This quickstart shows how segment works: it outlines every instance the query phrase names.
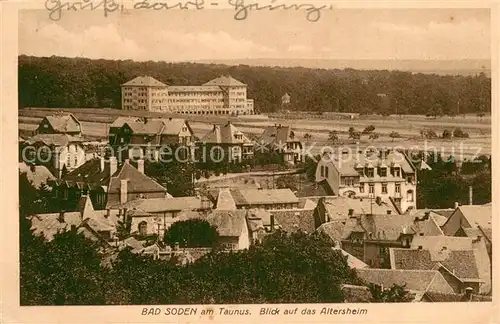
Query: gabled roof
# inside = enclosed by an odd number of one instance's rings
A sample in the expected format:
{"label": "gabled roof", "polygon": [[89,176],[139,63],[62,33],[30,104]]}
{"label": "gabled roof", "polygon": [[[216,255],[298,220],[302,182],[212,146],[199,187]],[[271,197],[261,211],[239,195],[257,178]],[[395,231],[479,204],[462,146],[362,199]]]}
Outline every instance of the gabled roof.
{"label": "gabled roof", "polygon": [[164,118],[162,120],[165,126],[162,131],[163,136],[164,135],[178,135],[181,131],[184,126],[187,126],[191,133],[194,133],[189,124],[185,119],[175,118]]}
{"label": "gabled roof", "polygon": [[47,184],[48,181],[56,179],[50,171],[44,166],[29,166],[23,162],[19,162],[19,169],[20,173],[26,173],[27,179],[32,183],[35,188],[39,188],[43,183]]}
{"label": "gabled roof", "polygon": [[52,240],[57,233],[61,233],[71,229],[72,225],[78,227],[82,221],[82,216],[80,212],[62,212],[64,220],[60,221],[60,213],[55,213],[41,214],[31,217],[31,228],[35,236],[43,236],[48,241]]}
{"label": "gabled roof", "polygon": [[160,120],[156,119],[156,120],[152,119],[154,120],[141,121],[137,122],[127,122],[123,125],[128,125],[128,126],[132,131],[134,135],[156,135],[160,134],[163,129],[164,125],[164,123]]}
{"label": "gabled roof", "polygon": [[437,280],[445,281],[444,277],[437,270],[404,270],[382,269],[357,269],[358,277],[359,277],[366,282],[384,286],[388,288],[393,286],[394,284],[401,285],[406,285],[406,289],[416,291],[436,291],[446,293],[452,293],[453,291],[449,285],[445,285],[442,290],[437,287],[433,287],[433,281]]}
{"label": "gabled roof", "polygon": [[232,195],[231,194],[230,190],[227,188],[221,188],[219,191],[217,199],[217,204],[216,208],[219,210],[234,210],[236,209],[236,205]]}
{"label": "gabled roof", "polygon": [[355,257],[349,253],[339,248],[335,247],[331,249],[338,250],[340,250],[343,256],[347,257],[347,262],[349,267],[353,269],[365,269],[370,267],[365,263],[359,259]]}
{"label": "gabled roof", "polygon": [[459,250],[472,250],[472,238],[464,237],[455,237],[443,235],[438,236],[415,236],[411,243],[411,248],[416,249],[420,246],[425,250],[435,251],[440,250],[444,247],[448,250],[456,251]]}
{"label": "gabled roof", "polygon": [[290,126],[276,125],[274,126],[269,126],[264,129],[264,131],[258,140],[258,143],[263,145],[278,146],[283,145],[289,142],[300,142],[299,138],[294,132]]}
{"label": "gabled roof", "polygon": [[330,197],[322,199],[317,203],[322,203],[327,213],[331,220],[340,219],[347,219],[350,208],[353,209],[354,214],[367,214],[371,213],[379,215],[386,214],[389,210],[392,216],[399,214],[392,204],[383,201],[379,204],[366,198],[352,198],[341,196],[336,197]]}
{"label": "gabled roof", "polygon": [[119,206],[122,208],[128,208],[131,212],[134,208],[149,213],[156,213],[172,211],[194,211],[208,209],[212,206],[204,206],[202,197],[172,197],[168,198],[159,198],[139,199],[128,202]]}
{"label": "gabled roof", "polygon": [[207,86],[246,86],[245,84],[235,79],[230,76],[221,76],[217,78],[207,82],[202,85]]}
{"label": "gabled roof", "polygon": [[142,119],[139,117],[124,117],[120,116],[110,125],[110,129],[113,128],[121,128],[125,123],[129,123],[140,122]]}
{"label": "gabled roof", "polygon": [[110,173],[109,162],[106,162],[104,170],[101,170],[101,162],[99,158],[95,158],[85,162],[84,164],[65,175],[61,180],[63,181],[67,181],[71,183],[82,182],[91,185],[101,185],[108,186],[109,182]]}
{"label": "gabled roof", "polygon": [[144,174],[139,171],[128,162],[126,161],[116,175],[112,176],[109,183],[108,192],[108,207],[119,203],[118,200],[114,202],[113,198],[118,199],[118,197],[109,196],[112,194],[120,194],[121,180],[127,180],[127,189],[128,193],[137,193],[160,192],[167,193],[167,189],[160,185],[156,181]]}
{"label": "gabled roof", "polygon": [[288,189],[237,189],[231,190],[231,193],[235,202],[237,206],[244,205],[251,205],[274,204],[297,203],[299,200],[291,190],[287,188]]}
{"label": "gabled roof", "polygon": [[281,209],[279,210],[269,210],[270,215],[274,215],[275,221],[278,226],[283,230],[289,233],[295,232],[299,230],[309,234],[314,232],[316,228],[315,225],[314,214],[314,210],[307,209]]}
{"label": "gabled roof", "polygon": [[241,210],[227,211],[215,210],[209,215],[206,220],[212,225],[216,227],[218,232],[219,236],[226,237],[239,237],[243,230],[246,225],[246,210]]}
{"label": "gabled roof", "polygon": [[58,115],[46,116],[45,118],[49,123],[55,132],[64,133],[81,132],[81,124],[75,116],[71,114],[65,114],[63,115]]}
{"label": "gabled roof", "polygon": [[166,84],[163,83],[149,76],[139,76],[121,85],[124,86],[138,86],[157,87],[166,87]]}
{"label": "gabled roof", "polygon": [[48,146],[64,147],[70,143],[80,143],[84,140],[82,138],[73,136],[66,134],[37,134],[24,142],[33,145],[37,143],[41,143]]}
{"label": "gabled roof", "polygon": [[391,248],[390,254],[391,256],[391,265],[393,265],[395,269],[416,270],[430,270],[438,268],[442,266],[458,278],[463,279],[479,279],[479,275],[473,250],[443,251],[432,251],[421,249],[407,249]]}
{"label": "gabled roof", "polygon": [[492,229],[492,205],[463,205],[458,207],[458,208],[462,213],[471,227],[476,227],[480,226],[483,228],[487,228]]}
{"label": "gabled roof", "polygon": [[200,140],[204,143],[217,144],[245,144],[252,145],[253,143],[236,127],[229,121],[228,123],[220,125],[214,125],[212,129]]}

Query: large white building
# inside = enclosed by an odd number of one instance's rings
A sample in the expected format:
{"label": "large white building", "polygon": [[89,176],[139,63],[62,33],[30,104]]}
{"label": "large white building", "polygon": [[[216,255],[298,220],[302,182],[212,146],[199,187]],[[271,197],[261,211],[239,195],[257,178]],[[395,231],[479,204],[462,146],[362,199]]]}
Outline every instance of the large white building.
{"label": "large white building", "polygon": [[149,76],[139,76],[121,86],[122,90],[122,110],[139,110],[185,114],[212,115],[245,115],[254,114],[254,106],[253,99],[247,99],[247,85],[244,84],[230,76],[222,76],[212,80],[200,86],[169,86]]}
{"label": "large white building", "polygon": [[354,196],[356,197],[378,199],[391,203],[398,208],[400,213],[416,208],[416,194],[417,186],[416,171],[415,167],[405,154],[397,152],[391,152],[382,156],[375,155],[371,156],[366,156],[354,154],[353,156],[336,156],[332,154],[326,154],[318,163],[316,171],[316,182],[326,181],[326,182],[335,195]]}

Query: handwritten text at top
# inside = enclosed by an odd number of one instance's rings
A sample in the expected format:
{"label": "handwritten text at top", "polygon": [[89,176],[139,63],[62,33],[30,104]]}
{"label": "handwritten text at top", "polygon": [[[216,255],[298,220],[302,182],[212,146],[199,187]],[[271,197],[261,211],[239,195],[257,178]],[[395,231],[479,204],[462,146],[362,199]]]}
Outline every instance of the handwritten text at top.
{"label": "handwritten text at top", "polygon": [[[76,1],[50,0],[46,0],[45,7],[51,20],[57,21],[61,19],[64,11],[102,10],[105,17],[114,12],[123,12],[130,9],[139,10],[168,10],[172,9],[191,10],[201,10],[205,9],[205,4],[204,0],[192,0],[181,2],[177,1],[158,1],[142,0],[129,5],[126,2],[119,4],[117,0],[101,0],[97,1],[89,0]],[[285,10],[304,11],[306,14],[306,19],[311,22],[317,22],[321,17],[322,10],[332,10],[334,6],[328,5],[316,5],[304,3],[298,4],[279,4],[276,0],[272,0],[266,4],[241,0],[226,0],[229,5],[233,10],[235,20],[246,20],[252,11],[272,11]],[[218,6],[218,1],[210,1],[211,8]]]}

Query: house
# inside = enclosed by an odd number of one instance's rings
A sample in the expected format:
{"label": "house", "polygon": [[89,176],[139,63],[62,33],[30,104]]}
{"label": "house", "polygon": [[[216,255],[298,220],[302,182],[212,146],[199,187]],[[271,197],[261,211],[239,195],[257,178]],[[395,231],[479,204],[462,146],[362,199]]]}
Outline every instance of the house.
{"label": "house", "polygon": [[29,165],[29,167],[26,163],[22,162],[19,165],[19,173],[25,173],[27,177],[28,181],[30,181],[35,188],[40,188],[41,184],[46,184],[52,180],[55,180],[55,178],[49,170],[45,166]]}
{"label": "house", "polygon": [[338,247],[332,247],[332,249],[337,250],[339,250],[342,254],[344,256],[347,258],[347,263],[350,268],[355,269],[365,269],[370,267],[365,263],[364,262]]}
{"label": "house", "polygon": [[448,250],[445,246],[438,250],[425,250],[420,246],[416,249],[411,249],[391,248],[389,252],[391,261],[391,269],[408,270],[436,270],[440,272],[452,288],[454,293],[464,293],[465,289],[470,287],[477,293],[484,280],[480,279],[474,252],[473,250]]}
{"label": "house", "polygon": [[210,213],[206,219],[212,226],[216,227],[221,245],[226,249],[231,250],[239,250],[246,249],[250,246],[251,240],[251,235],[249,231],[247,221],[246,219],[247,211],[243,210],[233,210],[231,211],[215,210]]}
{"label": "house", "polygon": [[405,270],[383,269],[356,269],[358,277],[367,283],[377,285],[383,289],[388,289],[395,285],[403,286],[404,284],[406,290],[417,295],[421,295],[427,292],[433,292],[449,294],[454,293],[452,288],[439,271],[433,270]]}
{"label": "house", "polygon": [[299,200],[293,192],[289,189],[234,189],[229,191],[235,204],[238,209],[249,209],[253,208],[272,209],[291,209],[298,208]]}
{"label": "house", "polygon": [[[158,161],[161,154],[163,159],[170,159],[179,158],[184,159],[188,157],[193,153],[195,137],[192,129],[187,121],[183,119],[174,118],[162,119],[158,118],[128,119],[118,118],[112,125],[113,133],[109,133],[109,144],[113,150],[115,155],[120,159],[127,158],[142,158],[147,157]],[[122,122],[124,122],[120,128],[117,126]]]}
{"label": "house", "polygon": [[379,214],[398,215],[398,211],[392,203],[383,201],[380,199],[373,199],[338,196],[331,197],[321,197],[318,202],[315,208],[315,216],[319,223],[318,226],[324,223],[336,220],[344,220],[348,218],[349,210],[353,210],[353,214]]}
{"label": "house", "polygon": [[[276,210],[268,210],[269,214],[270,214],[271,224],[276,224],[277,228],[289,233],[292,233],[297,231],[301,231],[309,234],[314,232],[316,228],[316,223],[314,217],[314,210],[310,209],[280,209]],[[271,229],[275,227],[271,225]]]}
{"label": "house", "polygon": [[137,229],[142,236],[157,234],[162,237],[167,229],[175,222],[195,218],[204,218],[208,213],[212,207],[210,201],[204,197],[170,197],[137,199],[121,204],[115,206],[125,211],[132,221],[132,228]]}
{"label": "house", "polygon": [[95,210],[89,196],[82,196],[79,201],[77,210],[73,212],[66,212],[62,211],[57,213],[38,214],[30,217],[33,232],[34,234],[43,236],[46,240],[51,241],[55,235],[69,230],[74,229],[83,234],[88,238],[102,243],[108,248],[110,243],[114,241],[116,230],[116,225],[120,217],[120,210]]}
{"label": "house", "polygon": [[352,157],[350,152],[344,152],[340,155],[325,153],[318,163],[315,176],[316,182],[319,183],[325,180],[334,194],[340,196],[371,198],[375,199],[378,197],[385,202],[392,202],[402,214],[408,210],[416,208],[416,200],[417,180],[416,169],[406,154],[394,151],[368,155],[354,154]]}
{"label": "house", "polygon": [[324,233],[331,238],[333,244],[340,247],[347,252],[358,258],[372,267],[377,268],[390,268],[389,248],[396,247],[409,248],[414,237],[419,236],[432,236],[443,235],[442,231],[433,219],[427,215],[422,218],[415,218],[408,215],[355,215],[351,209],[348,220],[337,220],[323,224],[316,230]]}
{"label": "house", "polygon": [[477,239],[477,237],[455,237],[442,235],[440,236],[418,236],[413,239],[410,248],[415,249],[419,248],[435,252],[438,252],[444,249],[451,251],[473,251],[475,261],[478,271],[479,277],[483,282],[479,289],[479,293],[491,293],[492,271],[492,265],[485,239]]}
{"label": "house", "polygon": [[82,136],[82,128],[81,124],[77,118],[72,114],[64,114],[56,114],[51,116],[47,116],[43,118],[35,132],[37,134],[64,134],[74,136]]}
{"label": "house", "polygon": [[68,210],[72,209],[82,195],[89,195],[96,209],[114,208],[114,207],[136,199],[147,198],[157,198],[169,196],[166,189],[151,178],[145,175],[143,161],[139,160],[136,168],[132,166],[130,161],[127,160],[119,166],[115,157],[110,157],[107,161],[103,158],[93,159],[87,162],[58,180],[50,182],[55,197],[60,198],[61,202]]}
{"label": "house", "polygon": [[62,176],[63,172],[74,170],[80,166],[85,162],[85,152],[81,138],[66,134],[37,134],[24,142],[21,147],[22,161],[29,164],[42,165],[48,168],[52,173],[58,177]]}
{"label": "house", "polygon": [[244,134],[229,121],[225,124],[219,125],[214,125],[212,129],[197,143],[198,151],[200,155],[197,160],[210,163],[229,162],[240,163],[245,160],[249,159],[253,157],[253,142],[248,139]]}
{"label": "house", "polygon": [[492,205],[465,205],[461,206],[458,206],[450,216],[447,221],[442,227],[444,234],[450,236],[468,236],[473,233],[478,229],[481,231],[490,232],[489,236],[491,241],[492,217]]}
{"label": "house", "polygon": [[275,152],[282,156],[284,162],[294,165],[303,162],[304,156],[302,150],[304,146],[299,137],[295,133],[290,126],[279,125],[277,125],[266,127],[257,142],[260,147],[263,154],[266,152]]}

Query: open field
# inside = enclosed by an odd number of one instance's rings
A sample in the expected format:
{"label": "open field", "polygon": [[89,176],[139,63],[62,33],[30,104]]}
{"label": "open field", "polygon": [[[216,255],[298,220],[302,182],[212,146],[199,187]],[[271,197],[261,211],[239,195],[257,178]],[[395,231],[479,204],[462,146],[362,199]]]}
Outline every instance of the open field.
{"label": "open field", "polygon": [[[332,146],[328,139],[328,133],[332,130],[336,130],[339,134],[339,141],[353,149],[362,149],[370,145],[378,146],[426,149],[430,148],[440,153],[469,157],[476,154],[491,154],[491,125],[483,120],[468,118],[456,117],[452,119],[448,117],[433,119],[415,116],[396,117],[365,119],[341,120],[272,119],[267,119],[263,116],[247,116],[243,117],[221,116],[181,116],[177,115],[146,112],[135,112],[112,109],[74,109],[63,109],[61,110],[73,113],[82,123],[84,134],[91,138],[105,138],[109,125],[119,116],[178,117],[188,119],[197,137],[201,137],[211,129],[213,123],[223,123],[229,120],[247,135],[256,136],[260,134],[266,126],[277,124],[293,125],[296,136],[302,138],[307,133],[311,135],[308,145],[314,147],[309,151],[313,154],[318,154],[323,146]],[[61,109],[40,108],[26,108],[19,110],[19,129],[24,131],[33,130],[43,117]],[[456,126],[470,134],[470,139],[459,139],[445,140],[441,139],[424,141],[420,137],[420,131],[424,129],[431,129],[439,134],[445,129],[453,130]],[[376,140],[368,140],[367,136],[363,137],[358,145],[348,138],[347,129],[352,126],[359,131],[369,125],[373,125],[380,138]],[[393,131],[398,132],[402,137],[393,140],[388,136]]]}

